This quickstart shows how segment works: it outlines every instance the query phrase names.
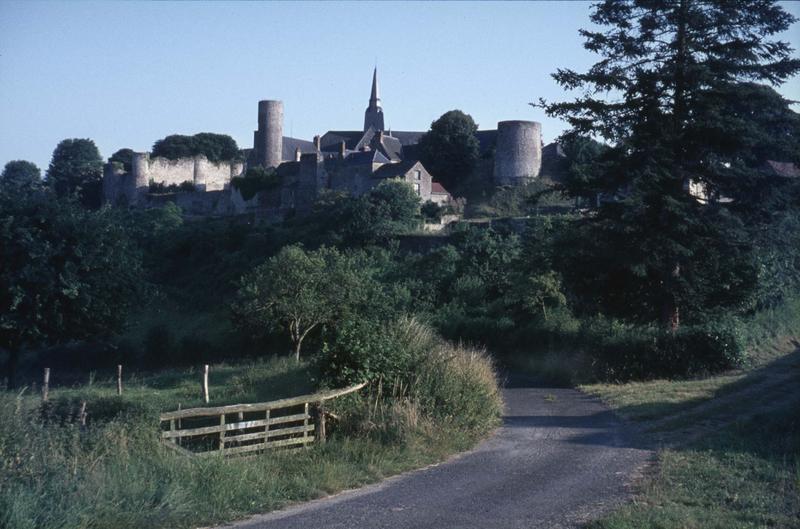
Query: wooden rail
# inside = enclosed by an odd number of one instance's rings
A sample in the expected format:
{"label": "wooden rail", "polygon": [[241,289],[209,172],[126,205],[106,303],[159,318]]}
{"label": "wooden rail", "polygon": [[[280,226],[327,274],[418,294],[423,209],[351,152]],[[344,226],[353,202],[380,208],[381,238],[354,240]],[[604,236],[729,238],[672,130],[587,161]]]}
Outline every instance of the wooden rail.
{"label": "wooden rail", "polygon": [[324,402],[328,400],[357,391],[366,386],[366,382],[351,387],[267,402],[231,405],[216,407],[192,408],[162,413],[159,418],[162,425],[161,439],[167,446],[187,455],[204,456],[221,453],[226,456],[242,454],[280,447],[307,446],[315,440],[324,443],[326,434]]}

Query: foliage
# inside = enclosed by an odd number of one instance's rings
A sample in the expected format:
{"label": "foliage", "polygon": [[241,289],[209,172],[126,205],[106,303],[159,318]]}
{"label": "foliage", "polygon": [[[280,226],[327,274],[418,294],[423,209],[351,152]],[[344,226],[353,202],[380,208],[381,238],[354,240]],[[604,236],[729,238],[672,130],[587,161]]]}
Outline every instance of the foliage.
{"label": "foliage", "polygon": [[47,184],[58,196],[63,197],[78,193],[84,206],[98,208],[101,202],[101,183],[103,162],[95,143],[90,139],[65,139],[58,144],[53,153],[47,172]]}
{"label": "foliage", "polygon": [[335,193],[326,193],[315,203],[315,213],[310,220],[312,231],[327,233],[327,239],[331,242],[354,246],[386,243],[392,238],[409,232],[417,228],[420,222],[420,204],[419,197],[407,183],[398,181],[385,181],[361,196],[357,197]]}
{"label": "foliage", "polygon": [[421,160],[425,166],[445,188],[455,191],[460,187],[459,183],[468,178],[476,168],[479,156],[479,144],[475,134],[477,127],[471,116],[459,110],[452,110],[445,113],[431,124],[431,129],[421,137],[418,144]]}
{"label": "foliage", "polygon": [[25,187],[41,184],[41,174],[40,170],[34,163],[23,160],[10,161],[5,165],[0,178],[0,185],[4,187],[9,186]]}
{"label": "foliage", "polygon": [[123,148],[118,150],[109,158],[109,162],[114,162],[122,164],[125,172],[131,172],[132,166],[133,156],[135,153],[132,149],[128,148]]}
{"label": "foliage", "polygon": [[[553,77],[567,89],[584,89],[587,95],[571,101],[546,105],[549,115],[566,119],[576,134],[599,134],[613,145],[598,173],[581,186],[601,190],[609,200],[599,209],[595,222],[586,224],[581,239],[589,244],[602,240],[604,249],[595,245],[585,251],[577,269],[584,283],[603,284],[602,309],[617,313],[636,313],[676,330],[683,311],[696,319],[702,307],[740,309],[747,299],[755,275],[746,235],[735,202],[755,202],[758,196],[746,196],[743,189],[774,184],[751,164],[756,154],[747,137],[760,137],[765,125],[761,120],[728,119],[741,104],[729,96],[745,81],[765,81],[780,84],[800,69],[800,60],[791,58],[791,47],[770,37],[787,29],[795,19],[775,3],[755,0],[695,2],[662,0],[648,3],[609,0],[596,5],[591,20],[605,29],[583,32],[586,48],[603,56],[586,74],[560,69]],[[712,199],[720,194],[735,198],[733,207],[721,201],[705,206],[684,190],[688,182],[701,182]]]}
{"label": "foliage", "polygon": [[45,190],[12,193],[3,189],[0,193],[0,346],[10,352],[8,363],[9,385],[13,388],[16,363],[21,352],[29,348],[72,340],[106,335],[120,327],[139,289],[141,258],[110,209],[97,212],[85,211],[70,199],[57,199]]}
{"label": "foliage", "polygon": [[432,201],[428,201],[420,207],[420,212],[427,222],[434,223],[440,223],[443,213],[443,208],[438,204]]}
{"label": "foliage", "polygon": [[719,372],[744,366],[746,360],[745,347],[740,321],[730,318],[723,318],[700,325],[686,325],[674,333],[650,327],[632,326],[622,326],[606,334],[595,335],[596,345],[590,353],[594,363],[595,375],[602,380],[624,381],[635,379],[664,378],[694,376]]}
{"label": "foliage", "polygon": [[233,310],[237,325],[252,333],[262,333],[271,328],[288,332],[293,345],[293,353],[299,362],[301,345],[308,333],[323,325],[345,320],[360,305],[366,303],[371,284],[360,275],[353,258],[333,248],[324,247],[313,251],[305,251],[301,246],[288,246],[283,248],[274,256],[242,278]]}
{"label": "foliage", "polygon": [[244,200],[249,200],[255,196],[258,192],[276,189],[281,183],[280,178],[274,169],[269,169],[258,166],[253,167],[249,167],[244,175],[235,177],[231,179],[231,186],[239,190]]}
{"label": "foliage", "polygon": [[198,155],[202,155],[212,162],[239,160],[241,154],[234,139],[227,135],[211,133],[200,133],[193,136],[180,135],[176,134],[168,136],[155,142],[152,149],[152,156],[173,159],[188,158]]}
{"label": "foliage", "polygon": [[166,184],[162,182],[157,182],[150,180],[148,188],[149,193],[160,194],[180,192],[195,192],[197,189],[193,181],[189,180],[184,181],[179,184]]}

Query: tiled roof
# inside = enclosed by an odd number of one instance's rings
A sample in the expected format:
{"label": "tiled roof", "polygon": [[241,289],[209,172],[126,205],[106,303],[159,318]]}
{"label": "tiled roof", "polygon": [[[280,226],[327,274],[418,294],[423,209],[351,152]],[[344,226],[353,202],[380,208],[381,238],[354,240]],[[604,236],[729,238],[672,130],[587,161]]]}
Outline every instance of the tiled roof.
{"label": "tiled roof", "polygon": [[449,192],[438,182],[433,181],[431,184],[431,193],[434,194],[444,194],[449,195]]}

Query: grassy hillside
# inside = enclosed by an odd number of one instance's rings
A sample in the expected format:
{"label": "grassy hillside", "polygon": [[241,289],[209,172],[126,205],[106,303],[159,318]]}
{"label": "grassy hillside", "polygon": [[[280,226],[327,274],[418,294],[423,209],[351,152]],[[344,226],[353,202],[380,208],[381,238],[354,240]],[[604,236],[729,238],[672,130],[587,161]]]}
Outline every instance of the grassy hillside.
{"label": "grassy hillside", "polygon": [[697,380],[585,385],[582,389],[601,398],[621,415],[634,423],[640,431],[642,443],[657,450],[657,463],[644,479],[632,504],[591,525],[602,529],[653,528],[791,528],[800,526],[800,341],[785,340],[758,350],[761,364],[749,371]]}

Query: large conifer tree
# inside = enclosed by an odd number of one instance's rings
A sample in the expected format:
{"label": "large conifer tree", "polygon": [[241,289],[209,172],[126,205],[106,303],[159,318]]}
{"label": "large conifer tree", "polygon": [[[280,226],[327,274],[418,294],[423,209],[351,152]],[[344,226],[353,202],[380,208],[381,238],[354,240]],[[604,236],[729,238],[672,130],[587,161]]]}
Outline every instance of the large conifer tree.
{"label": "large conifer tree", "polygon": [[[778,183],[758,168],[769,151],[750,139],[764,136],[765,120],[751,119],[737,94],[748,92],[765,105],[776,102],[776,94],[759,91],[757,83],[779,84],[800,70],[800,60],[791,57],[792,48],[773,37],[786,29],[796,20],[772,0],[607,0],[594,6],[592,21],[604,29],[596,31],[582,30],[586,48],[603,57],[584,74],[563,68],[553,76],[564,88],[583,90],[576,100],[544,105],[550,115],[564,118],[572,125],[572,134],[598,134],[612,146],[586,190],[602,190],[606,200],[585,227],[585,245],[577,250],[579,266],[573,268],[573,279],[586,296],[614,314],[661,321],[675,331],[682,317],[697,318],[718,308],[743,308],[754,285],[757,270],[750,252],[751,244],[741,212],[770,207],[770,202],[757,202],[774,194],[752,192]],[[711,200],[700,200],[688,192],[689,184],[700,186]]]}

